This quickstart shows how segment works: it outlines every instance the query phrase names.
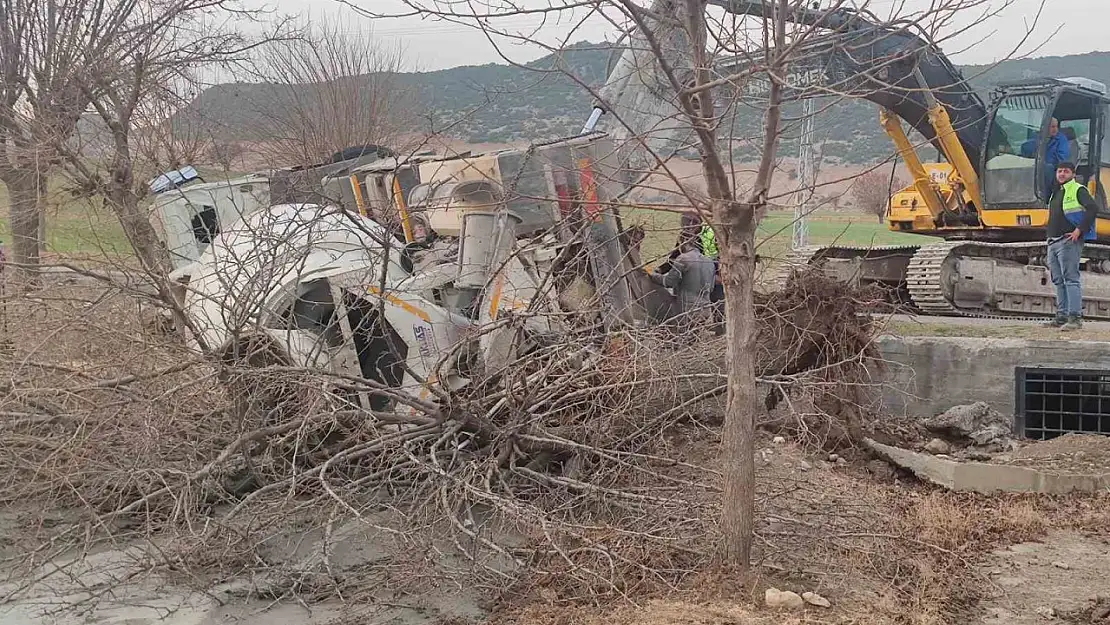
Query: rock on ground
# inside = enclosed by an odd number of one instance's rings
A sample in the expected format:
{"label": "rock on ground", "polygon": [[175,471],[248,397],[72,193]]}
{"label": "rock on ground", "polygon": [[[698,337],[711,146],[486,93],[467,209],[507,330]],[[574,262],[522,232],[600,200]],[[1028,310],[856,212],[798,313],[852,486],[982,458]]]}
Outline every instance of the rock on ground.
{"label": "rock on ground", "polygon": [[814,592],[805,592],[802,596],[803,600],[808,604],[820,607],[827,608],[831,607],[831,603],[829,600]]}
{"label": "rock on ground", "polygon": [[765,603],[768,608],[797,610],[803,608],[805,603],[802,597],[796,593],[791,591],[784,591],[774,588],[770,588],[765,591]]}
{"label": "rock on ground", "polygon": [[950,445],[945,441],[939,438],[933,438],[924,446],[924,450],[935,455],[944,454],[948,454],[951,450]]}

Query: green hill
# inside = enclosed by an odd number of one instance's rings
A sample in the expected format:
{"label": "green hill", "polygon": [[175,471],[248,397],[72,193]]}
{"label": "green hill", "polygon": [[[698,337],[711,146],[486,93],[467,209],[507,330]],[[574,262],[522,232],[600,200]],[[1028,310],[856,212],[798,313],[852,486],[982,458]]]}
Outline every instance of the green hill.
{"label": "green hill", "polygon": [[[402,74],[397,78],[417,93],[417,105],[427,114],[416,131],[440,130],[471,142],[500,142],[554,138],[576,132],[591,110],[592,96],[579,83],[594,86],[603,83],[614,50],[606,44],[592,44],[583,42],[523,66],[495,64],[458,67],[441,71]],[[825,157],[847,163],[871,162],[890,156],[893,147],[878,125],[876,108],[868,102],[848,101],[824,104],[817,123],[817,137]],[[273,84],[239,83],[208,87],[180,116],[202,120],[225,141],[258,141],[263,102],[281,101],[279,88]],[[1085,76],[1110,85],[1110,52],[1096,52],[1080,55],[1010,60],[993,67],[971,66],[962,68],[966,78],[983,91],[996,82],[1042,76]],[[758,134],[758,115],[739,121],[740,134]],[[798,134],[788,121],[783,150],[788,154],[795,148],[792,136]],[[740,157],[750,150],[742,146],[735,150]],[[785,117],[797,116],[797,111],[788,108]]]}

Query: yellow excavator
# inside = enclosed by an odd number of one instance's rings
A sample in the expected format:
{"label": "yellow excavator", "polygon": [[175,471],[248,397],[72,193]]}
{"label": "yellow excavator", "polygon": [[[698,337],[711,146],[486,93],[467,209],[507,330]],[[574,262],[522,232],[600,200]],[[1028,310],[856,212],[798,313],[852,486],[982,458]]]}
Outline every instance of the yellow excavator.
{"label": "yellow excavator", "polygon": [[[1046,145],[1056,124],[1069,145],[1070,159],[1077,164],[1077,177],[1105,207],[1110,174],[1110,145],[1106,130],[1110,117],[1110,102],[1105,84],[1086,78],[1039,79],[996,86],[986,103],[928,37],[911,26],[882,25],[865,11],[822,9],[802,9],[790,15],[794,21],[815,26],[822,33],[793,54],[792,73],[811,80],[794,82],[789,99],[831,95],[868,99],[879,106],[879,120],[912,175],[913,183],[893,193],[885,216],[890,230],[943,238],[941,243],[879,247],[814,246],[793,252],[787,265],[817,265],[845,282],[887,284],[894,296],[923,314],[998,317],[1040,317],[1055,314],[1054,290],[1044,260],[1052,165],[1046,161]],[[1096,222],[1097,240],[1085,245],[1083,312],[1089,318],[1110,320],[1110,215],[1103,207]],[[903,124],[917,131],[943,157],[943,162],[925,163]],[[768,10],[761,1],[731,2],[729,10],[757,16]]]}

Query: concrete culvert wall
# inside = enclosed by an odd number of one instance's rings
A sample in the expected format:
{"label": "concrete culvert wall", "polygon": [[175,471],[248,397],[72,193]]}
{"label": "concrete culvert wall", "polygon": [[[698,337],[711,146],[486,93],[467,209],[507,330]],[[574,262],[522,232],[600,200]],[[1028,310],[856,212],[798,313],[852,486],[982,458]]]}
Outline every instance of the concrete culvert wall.
{"label": "concrete culvert wall", "polygon": [[952,337],[905,337],[883,336],[877,339],[879,349],[887,363],[884,378],[886,382],[882,395],[882,409],[884,413],[902,416],[925,417],[938,414],[954,406],[982,401],[1004,415],[1013,415],[1015,411],[1015,370],[1019,367],[1046,367],[1066,369],[1110,369],[1110,343],[1067,340],[1058,341],[1013,339]]}

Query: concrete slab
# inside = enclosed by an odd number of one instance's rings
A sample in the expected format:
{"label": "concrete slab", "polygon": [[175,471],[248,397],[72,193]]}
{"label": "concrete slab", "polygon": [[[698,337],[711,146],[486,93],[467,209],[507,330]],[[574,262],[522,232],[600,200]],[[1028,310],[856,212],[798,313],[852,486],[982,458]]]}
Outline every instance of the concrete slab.
{"label": "concrete slab", "polygon": [[920,478],[951,490],[983,493],[1002,492],[1061,494],[1073,492],[1096,492],[1110,489],[1110,474],[1073,474],[1048,472],[1022,467],[973,462],[960,462],[878,443],[870,439],[865,439],[866,445],[886,460],[910,471]]}

